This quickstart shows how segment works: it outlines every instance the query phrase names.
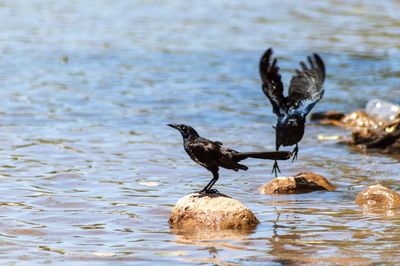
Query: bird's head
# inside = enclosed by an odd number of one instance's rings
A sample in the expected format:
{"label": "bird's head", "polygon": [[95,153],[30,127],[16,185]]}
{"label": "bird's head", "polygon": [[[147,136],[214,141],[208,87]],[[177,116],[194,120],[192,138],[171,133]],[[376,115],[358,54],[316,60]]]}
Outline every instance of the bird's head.
{"label": "bird's head", "polygon": [[199,136],[197,132],[190,126],[182,124],[168,124],[166,125],[176,129],[181,133],[183,138],[189,139],[194,138]]}
{"label": "bird's head", "polygon": [[288,128],[288,129],[300,127],[305,124],[305,120],[301,115],[293,114],[292,114],[285,117],[279,121],[279,126],[282,127]]}
{"label": "bird's head", "polygon": [[298,126],[300,122],[298,118],[288,118],[286,121],[285,126],[290,128],[294,128]]}

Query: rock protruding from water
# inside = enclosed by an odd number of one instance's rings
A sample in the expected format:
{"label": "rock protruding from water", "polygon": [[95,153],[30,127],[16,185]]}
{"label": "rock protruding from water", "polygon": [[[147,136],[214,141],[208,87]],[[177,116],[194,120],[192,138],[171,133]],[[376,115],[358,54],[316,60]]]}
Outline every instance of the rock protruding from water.
{"label": "rock protruding from water", "polygon": [[383,126],[383,122],[371,118],[368,114],[363,111],[356,111],[348,114],[344,114],[339,112],[333,111],[329,111],[327,112],[323,112],[313,113],[310,117],[311,120],[318,121],[322,124],[329,125],[341,126],[352,130],[369,129],[381,129]]}
{"label": "rock protruding from water", "polygon": [[389,120],[378,120],[378,118],[383,116],[370,117],[365,111],[358,111],[347,114],[342,117],[339,113],[333,111],[331,112],[324,112],[313,114],[311,117],[312,120],[319,120],[321,124],[325,124],[345,127],[346,128],[352,130],[352,139],[348,141],[343,141],[342,143],[367,151],[379,151],[383,153],[396,155],[400,154],[400,117],[393,114],[391,115]]}
{"label": "rock protruding from water", "polygon": [[292,177],[278,177],[274,179],[270,182],[264,185],[260,189],[261,194],[297,194],[306,193],[323,190],[332,191],[336,189],[326,178],[320,175],[310,172],[304,172]]}
{"label": "rock protruding from water", "polygon": [[346,115],[342,113],[337,111],[332,110],[334,111],[320,112],[315,112],[310,115],[310,119],[313,120],[320,120],[325,121],[323,120],[334,121],[339,121]]}
{"label": "rock protruding from water", "polygon": [[169,219],[169,223],[174,227],[189,229],[194,228],[221,229],[254,229],[259,222],[255,215],[245,206],[242,203],[223,194],[211,193],[204,195],[204,196],[198,193],[193,193],[183,197],[177,202],[170,215]]}
{"label": "rock protruding from water", "polygon": [[373,185],[362,191],[357,195],[355,202],[361,207],[365,209],[385,210],[392,209],[400,208],[400,195],[396,192],[392,190],[381,185]]}

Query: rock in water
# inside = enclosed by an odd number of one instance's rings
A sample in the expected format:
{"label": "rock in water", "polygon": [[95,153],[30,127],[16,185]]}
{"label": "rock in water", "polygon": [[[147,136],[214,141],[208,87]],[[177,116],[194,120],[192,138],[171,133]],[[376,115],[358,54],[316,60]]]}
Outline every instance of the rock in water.
{"label": "rock in water", "polygon": [[373,185],[362,191],[357,195],[355,202],[361,207],[368,209],[380,209],[384,210],[391,209],[400,208],[400,195],[394,191],[381,185]]}
{"label": "rock in water", "polygon": [[255,215],[245,206],[239,201],[222,194],[210,193],[203,196],[198,193],[193,193],[183,197],[177,202],[170,215],[169,222],[173,227],[186,228],[199,228],[222,229],[253,229],[259,222]]}
{"label": "rock in water", "polygon": [[355,130],[359,130],[364,128],[373,129],[381,129],[383,125],[383,121],[378,121],[372,118],[362,111],[356,111],[351,113],[344,115],[346,116],[341,119],[341,121],[345,127],[354,131]]}
{"label": "rock in water", "polygon": [[319,120],[330,120],[339,121],[346,115],[342,113],[335,111],[329,111],[325,112],[315,112],[310,115],[310,120],[314,120],[312,121]]}
{"label": "rock in water", "polygon": [[274,179],[270,182],[264,185],[260,189],[261,194],[296,194],[305,193],[322,190],[332,191],[336,189],[326,178],[320,175],[310,172],[303,172],[305,173],[300,173],[293,177],[279,177]]}

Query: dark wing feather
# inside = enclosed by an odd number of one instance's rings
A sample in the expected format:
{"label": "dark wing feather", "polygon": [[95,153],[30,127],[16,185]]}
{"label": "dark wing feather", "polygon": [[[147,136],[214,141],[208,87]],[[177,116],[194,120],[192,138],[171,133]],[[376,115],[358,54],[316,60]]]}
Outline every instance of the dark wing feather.
{"label": "dark wing feather", "polygon": [[247,170],[246,166],[239,164],[232,158],[233,154],[239,153],[234,150],[221,147],[221,143],[208,140],[204,138],[198,138],[196,141],[189,144],[189,154],[192,159],[199,164],[207,168],[220,166],[227,169],[232,169],[236,171],[240,169]]}
{"label": "dark wing feather", "polygon": [[205,164],[207,164],[218,161],[218,160],[221,156],[221,150],[220,145],[214,142],[204,138],[199,137],[196,141],[190,143],[188,149],[189,147],[188,152],[190,156],[193,160],[201,165],[205,166]]}
{"label": "dark wing feather", "polygon": [[279,72],[279,68],[277,65],[277,59],[273,59],[271,64],[272,56],[272,52],[273,54],[272,48],[269,48],[263,55],[260,61],[259,68],[262,81],[262,87],[263,91],[270,101],[273,107],[273,112],[278,115],[283,115],[285,112],[284,106],[286,105],[286,99],[283,95],[283,85],[281,80],[281,76]]}
{"label": "dark wing feather", "polygon": [[290,107],[289,114],[300,114],[304,119],[311,110],[316,103],[323,97],[324,91],[322,87],[325,77],[325,67],[323,62],[319,55],[313,53],[313,57],[308,57],[308,66],[305,62],[300,62],[302,70],[296,70],[297,75],[292,78],[289,88],[288,105]]}
{"label": "dark wing feather", "polygon": [[238,169],[246,170],[249,168],[248,167],[244,165],[238,163],[240,160],[234,156],[240,153],[235,150],[223,147],[221,147],[221,155],[222,155],[218,162],[219,166],[220,166],[227,169],[232,169],[236,171],[240,170]]}

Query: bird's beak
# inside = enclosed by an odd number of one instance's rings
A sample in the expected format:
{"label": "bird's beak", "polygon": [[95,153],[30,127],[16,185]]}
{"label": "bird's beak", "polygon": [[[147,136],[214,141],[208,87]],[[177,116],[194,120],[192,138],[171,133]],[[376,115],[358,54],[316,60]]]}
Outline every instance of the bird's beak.
{"label": "bird's beak", "polygon": [[167,124],[167,126],[177,129],[178,129],[178,125],[176,124]]}

